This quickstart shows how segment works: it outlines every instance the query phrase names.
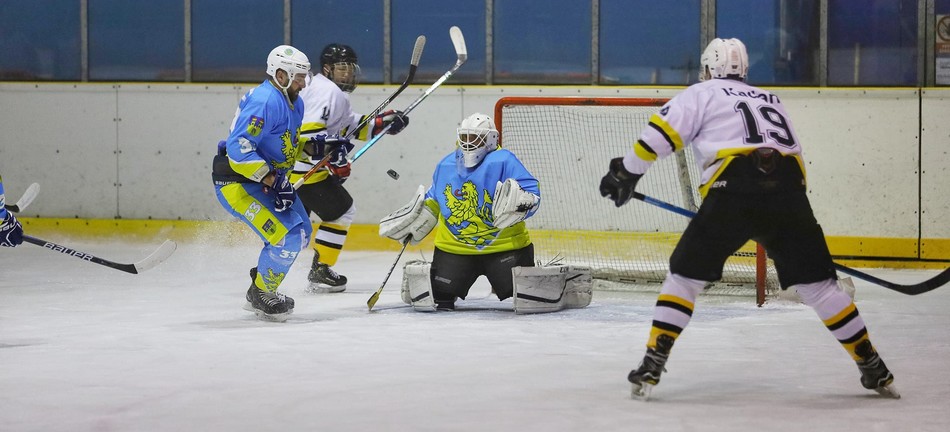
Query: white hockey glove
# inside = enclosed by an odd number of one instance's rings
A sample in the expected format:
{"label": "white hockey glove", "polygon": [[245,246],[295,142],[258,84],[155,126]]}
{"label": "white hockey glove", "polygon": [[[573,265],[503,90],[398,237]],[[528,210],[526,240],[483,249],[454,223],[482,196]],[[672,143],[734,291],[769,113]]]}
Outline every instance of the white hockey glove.
{"label": "white hockey glove", "polygon": [[524,220],[528,213],[539,204],[540,197],[523,190],[516,180],[510,178],[503,182],[498,182],[494,193],[492,210],[493,218],[493,225],[500,229],[504,229]]}
{"label": "white hockey glove", "polygon": [[432,231],[438,220],[436,214],[425,203],[425,187],[420,185],[414,198],[401,208],[381,219],[379,229],[380,236],[391,238],[401,243],[405,241],[407,236],[412,236],[409,240],[413,244],[417,244]]}

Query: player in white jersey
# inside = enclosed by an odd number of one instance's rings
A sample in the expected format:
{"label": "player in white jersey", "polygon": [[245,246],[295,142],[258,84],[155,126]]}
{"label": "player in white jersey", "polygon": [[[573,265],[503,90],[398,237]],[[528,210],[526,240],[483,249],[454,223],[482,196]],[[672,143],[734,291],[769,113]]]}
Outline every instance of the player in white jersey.
{"label": "player in white jersey", "polygon": [[[408,117],[397,111],[387,111],[365,122],[364,126],[357,128],[367,117],[353,112],[350,105],[349,94],[358,86],[360,75],[357,56],[353,48],[346,45],[334,43],[326,46],[320,56],[321,73],[313,76],[300,94],[307,107],[301,130],[302,139],[311,140],[318,136],[323,137],[339,136],[365,140],[372,139],[391,123],[388,134],[398,134],[408,123]],[[327,168],[309,177],[297,192],[308,212],[316,213],[321,222],[314,224],[313,257],[311,270],[308,276],[311,292],[343,292],[346,287],[347,278],[330,268],[337,262],[355,214],[354,200],[342,185],[350,173],[350,166],[345,155],[354,147],[345,140],[325,150],[333,153]],[[295,182],[314,165],[312,161],[297,162],[290,180]],[[312,159],[318,160],[324,156],[322,152]]]}
{"label": "player in white jersey", "polygon": [[862,386],[888,396],[900,397],[892,383],[894,378],[871,343],[866,327],[850,296],[838,286],[834,266],[821,229],[814,216],[807,197],[800,142],[778,96],[745,83],[749,59],[744,45],[737,39],[714,39],[702,53],[700,80],[669,101],[651,119],[631,151],[622,158],[613,159],[599,189],[619,207],[629,201],[637,183],[655,161],[692,144],[702,173],[700,192],[705,198],[696,216],[690,221],[670,259],[670,269],[657,301],[644,360],[628,376],[635,397],[648,397],[652,386],[658,383],[674,342],[689,323],[697,296],[707,283],[721,279],[724,261],[750,239],[759,242],[773,259],[782,289],[795,288],[805,304],[812,307],[832,334],[859,365]]}

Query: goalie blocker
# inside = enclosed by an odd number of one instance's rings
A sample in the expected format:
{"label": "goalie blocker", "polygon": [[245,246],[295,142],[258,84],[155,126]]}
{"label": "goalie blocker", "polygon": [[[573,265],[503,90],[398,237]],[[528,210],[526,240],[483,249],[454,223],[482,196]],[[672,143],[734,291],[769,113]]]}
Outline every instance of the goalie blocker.
{"label": "goalie blocker", "polygon": [[[515,314],[545,313],[558,311],[568,308],[583,308],[590,304],[592,297],[592,275],[590,267],[569,265],[540,267],[512,267],[512,276],[514,289],[513,300]],[[407,262],[404,267],[401,294],[402,300],[416,311],[431,312],[436,310],[430,279],[430,263],[416,260]]]}

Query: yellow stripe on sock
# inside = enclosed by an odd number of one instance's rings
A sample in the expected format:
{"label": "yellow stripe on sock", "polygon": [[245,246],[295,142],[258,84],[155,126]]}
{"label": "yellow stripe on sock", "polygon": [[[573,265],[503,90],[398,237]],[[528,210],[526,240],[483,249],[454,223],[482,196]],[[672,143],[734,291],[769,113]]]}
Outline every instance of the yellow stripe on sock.
{"label": "yellow stripe on sock", "polygon": [[844,318],[856,310],[856,305],[852,302],[846,307],[841,311],[835,315],[822,321],[827,328],[836,324]]}

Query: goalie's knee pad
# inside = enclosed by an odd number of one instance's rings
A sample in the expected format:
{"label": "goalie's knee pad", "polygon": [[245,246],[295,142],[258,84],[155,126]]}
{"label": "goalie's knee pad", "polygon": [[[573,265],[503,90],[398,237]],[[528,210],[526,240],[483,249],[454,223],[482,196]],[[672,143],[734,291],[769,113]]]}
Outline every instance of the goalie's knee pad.
{"label": "goalie's knee pad", "polygon": [[432,291],[430,276],[431,263],[417,260],[407,262],[404,266],[401,293],[401,297],[404,302],[412,306],[414,310],[428,312],[437,310]]}
{"label": "goalie's knee pad", "polygon": [[552,312],[568,308],[583,308],[590,304],[592,297],[592,275],[590,267],[568,265],[564,266],[530,267],[512,267],[512,274],[514,290],[514,311],[519,314]]}

